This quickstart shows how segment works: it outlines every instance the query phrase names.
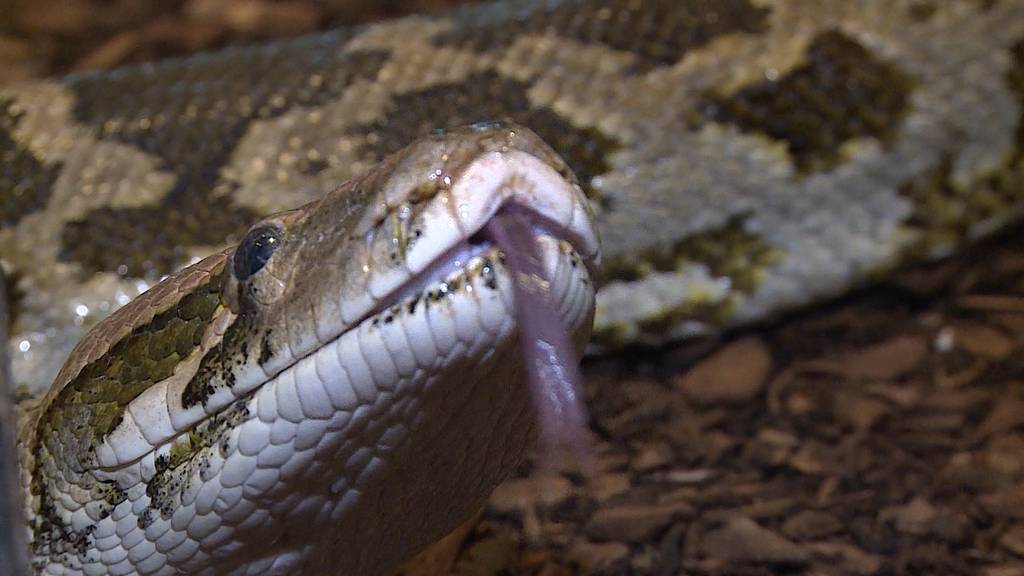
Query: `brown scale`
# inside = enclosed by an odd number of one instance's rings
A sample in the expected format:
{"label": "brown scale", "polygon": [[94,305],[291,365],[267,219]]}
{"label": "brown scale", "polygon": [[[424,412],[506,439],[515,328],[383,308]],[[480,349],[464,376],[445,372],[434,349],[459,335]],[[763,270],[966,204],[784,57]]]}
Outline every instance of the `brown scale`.
{"label": "brown scale", "polygon": [[11,100],[0,99],[0,164],[3,168],[0,172],[0,229],[17,225],[21,218],[45,207],[49,199],[61,165],[46,166],[29,150],[20,147],[11,135],[22,115],[14,111]]}
{"label": "brown scale", "polygon": [[65,82],[76,97],[74,115],[80,122],[94,127],[98,138],[126,143],[163,160],[164,168],[173,171],[178,179],[159,205],[133,208],[100,208],[69,224],[62,233],[61,260],[80,263],[84,272],[117,271],[125,275],[157,277],[183,264],[189,246],[216,245],[240,236],[259,215],[232,202],[230,196],[235,184],[221,180],[220,172],[253,121],[276,117],[296,108],[320,105],[337,97],[355,80],[374,78],[386,59],[384,52],[357,52],[340,54],[348,37],[335,33],[254,49],[239,50],[125,69],[112,75],[73,76]]}
{"label": "brown scale", "polygon": [[463,82],[436,86],[395,96],[383,120],[357,129],[365,141],[361,154],[370,161],[377,161],[440,127],[446,128],[486,121],[509,120],[530,127],[565,159],[590,195],[589,184],[591,178],[611,170],[606,158],[620,147],[619,143],[594,129],[576,127],[549,109],[532,107],[527,95],[528,86],[521,82],[504,78],[493,72],[484,72],[467,77]]}
{"label": "brown scale", "polygon": [[[514,6],[496,7],[513,13],[519,24],[511,25],[503,19],[478,11],[462,13],[452,30],[435,38],[436,45],[450,45],[482,51],[504,48],[528,32],[541,33],[551,32],[586,43],[606,45],[616,50],[633,53],[637,59],[636,72],[645,72],[658,66],[672,64],[680,60],[687,51],[704,46],[716,37],[731,33],[752,33],[764,31],[769,10],[753,6],[749,0],[587,0],[562,2],[550,9],[523,8]],[[497,22],[490,25],[484,18]]]}
{"label": "brown scale", "polygon": [[843,144],[857,137],[872,137],[885,141],[894,136],[906,111],[913,82],[909,76],[893,65],[879,60],[854,40],[837,31],[828,31],[816,37],[808,49],[806,63],[778,79],[747,87],[730,96],[708,94],[701,108],[704,116],[715,121],[733,124],[746,131],[762,133],[788,143],[789,151],[798,169],[804,173],[830,169],[843,161],[839,150]]}

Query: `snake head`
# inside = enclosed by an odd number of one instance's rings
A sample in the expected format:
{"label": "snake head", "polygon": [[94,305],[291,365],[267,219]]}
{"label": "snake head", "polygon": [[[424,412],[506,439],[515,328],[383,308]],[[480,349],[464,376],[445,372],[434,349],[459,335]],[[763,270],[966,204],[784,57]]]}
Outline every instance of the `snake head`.
{"label": "snake head", "polygon": [[[493,487],[511,472],[535,436],[537,410],[528,386],[517,310],[540,302],[519,294],[527,281],[543,283],[546,311],[533,317],[557,317],[568,349],[581,350],[591,330],[594,306],[593,276],[601,262],[588,203],[566,164],[528,129],[491,123],[430,135],[311,204],[256,222],[237,247],[182,271],[101,323],[63,373],[40,419],[33,490],[41,517],[33,544],[37,555],[80,566],[101,562],[95,550],[125,546],[127,561],[167,566],[190,574],[198,570],[381,574],[456,526],[483,505]],[[514,271],[507,257],[526,252],[535,264]],[[133,558],[127,542],[148,542],[146,558]],[[71,552],[60,545],[71,540],[82,545]]]}

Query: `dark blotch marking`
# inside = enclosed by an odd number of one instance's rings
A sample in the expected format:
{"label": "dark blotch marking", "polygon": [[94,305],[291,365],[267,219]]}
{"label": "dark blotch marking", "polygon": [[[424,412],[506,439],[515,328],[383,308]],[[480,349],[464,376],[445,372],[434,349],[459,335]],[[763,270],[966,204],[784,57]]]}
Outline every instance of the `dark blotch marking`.
{"label": "dark blotch marking", "polygon": [[[228,443],[228,433],[250,415],[245,400],[240,400],[198,424],[183,436],[175,439],[168,455],[157,456],[155,463],[155,473],[146,486],[146,493],[150,498],[150,507],[144,511],[145,522],[151,523],[155,512],[166,520],[172,516],[180,499],[181,492],[188,490],[195,473],[201,474],[209,464],[209,451],[215,447],[223,453],[227,451]],[[144,522],[140,516],[139,526]]]}
{"label": "dark blotch marking", "polygon": [[[590,0],[581,2],[568,1],[546,6],[542,2],[527,8],[512,6],[495,8],[514,13],[497,16],[480,10],[463,11],[455,20],[452,30],[435,38],[435,45],[455,46],[483,52],[507,47],[525,32],[540,33],[552,32],[587,44],[602,44],[617,50],[634,54],[637,60],[636,72],[645,72],[659,66],[675,64],[689,51],[706,45],[716,37],[731,33],[755,33],[765,30],[769,10],[754,6],[747,0]],[[513,25],[507,21],[508,16],[515,20]]]}
{"label": "dark blotch marking", "polygon": [[227,329],[220,342],[207,351],[201,361],[196,373],[182,391],[182,404],[186,409],[204,402],[221,386],[231,387],[235,383],[234,367],[239,359],[246,360],[249,354],[249,340],[252,336],[252,317],[242,313]]}
{"label": "dark blotch marking", "polygon": [[10,99],[0,99],[0,168],[0,229],[14,226],[25,216],[45,207],[49,199],[60,170],[61,164],[47,166],[29,150],[22,147],[14,140],[13,132],[23,115],[14,110],[14,102]]}
{"label": "dark blotch marking", "polygon": [[611,169],[606,158],[619,148],[620,144],[595,129],[576,127],[547,108],[533,108],[527,97],[527,84],[504,78],[493,72],[483,72],[469,77],[461,83],[441,85],[396,96],[383,119],[375,123],[361,127],[357,132],[367,139],[361,151],[362,157],[374,162],[439,129],[492,120],[509,120],[528,126],[563,157],[587,189],[592,178]]}
{"label": "dark blotch marking", "polygon": [[273,356],[274,352],[271,341],[272,331],[271,329],[266,329],[260,342],[260,352],[257,362],[262,366],[266,364]]}
{"label": "dark blotch marking", "polygon": [[26,295],[25,291],[19,288],[19,281],[21,274],[19,270],[11,270],[6,268],[0,267],[0,276],[2,280],[7,314],[3,320],[7,323],[6,327],[8,335],[13,332],[21,312],[22,304]]}
{"label": "dark blotch marking", "polygon": [[493,290],[497,289],[497,281],[493,262],[488,258],[484,258],[480,273],[485,286],[490,289]]}
{"label": "dark blotch marking", "polygon": [[804,173],[832,168],[842,162],[840,148],[846,142],[857,137],[871,137],[886,141],[894,135],[906,111],[909,95],[913,88],[913,80],[896,66],[877,59],[859,43],[838,31],[829,31],[821,34],[810,44],[805,63],[776,81],[749,86],[730,96],[707,94],[701,109],[704,117],[718,122],[731,123],[746,131],[759,132],[788,143],[790,153],[798,169]]}
{"label": "dark blotch marking", "polygon": [[926,22],[932,18],[936,12],[938,8],[934,2],[929,0],[921,0],[910,5],[908,9],[908,14],[913,21],[918,22]]}
{"label": "dark blotch marking", "polygon": [[[96,529],[96,524],[90,524],[80,530],[75,530],[61,518],[48,492],[44,492],[40,505],[40,513],[31,520],[30,526],[34,534],[34,550],[38,558],[65,556],[70,553],[80,556],[84,556],[95,549],[94,533]],[[111,509],[127,499],[125,492],[117,487],[115,481],[94,481],[91,487],[93,495],[108,502],[109,508],[105,508],[99,513],[102,518],[109,516]],[[42,573],[44,566],[37,561],[33,561],[37,572]]]}
{"label": "dark blotch marking", "polygon": [[[354,80],[375,77],[387,56],[379,52],[340,53],[348,39],[344,34],[334,33],[298,40],[130,68],[106,74],[92,74],[69,78],[66,85],[76,94],[75,118],[96,130],[97,138],[127,143],[162,159],[163,168],[174,173],[177,181],[158,206],[94,210],[78,221],[70,223],[62,234],[62,260],[80,263],[85,271],[113,271],[124,265],[131,276],[160,275],[180,264],[189,246],[219,244],[239,236],[258,215],[231,202],[232,184],[221,179],[220,171],[253,121],[277,117],[296,108],[319,105],[338,97]],[[311,164],[305,170],[314,172],[322,168]]]}

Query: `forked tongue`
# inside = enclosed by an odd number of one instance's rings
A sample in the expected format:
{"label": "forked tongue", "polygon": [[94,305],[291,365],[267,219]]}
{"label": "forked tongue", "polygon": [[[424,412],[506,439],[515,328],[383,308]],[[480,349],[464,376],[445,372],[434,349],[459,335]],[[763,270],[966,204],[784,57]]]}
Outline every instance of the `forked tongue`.
{"label": "forked tongue", "polygon": [[554,297],[535,238],[534,230],[529,214],[513,206],[504,208],[488,222],[484,231],[505,255],[505,264],[512,272],[517,323],[521,348],[527,369],[527,376],[540,428],[540,452],[542,469],[557,466],[556,457],[565,451],[575,456],[585,469],[591,465],[591,453],[587,435],[587,418],[582,399],[581,377],[578,365],[579,359]]}

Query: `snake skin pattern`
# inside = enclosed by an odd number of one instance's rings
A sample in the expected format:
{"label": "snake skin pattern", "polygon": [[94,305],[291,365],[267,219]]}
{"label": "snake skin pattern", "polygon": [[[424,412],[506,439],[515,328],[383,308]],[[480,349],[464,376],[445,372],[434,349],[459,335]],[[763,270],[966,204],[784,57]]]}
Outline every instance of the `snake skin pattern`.
{"label": "snake skin pattern", "polygon": [[531,127],[564,156],[580,178],[595,207],[608,269],[598,300],[595,347],[680,338],[755,319],[840,292],[910,259],[939,256],[1014,219],[1020,213],[1023,187],[1021,108],[1024,101],[1024,0],[519,0],[479,6],[436,17],[415,17],[261,46],[0,89],[0,254],[12,277],[14,375],[34,390],[44,390],[83,331],[171,271],[234,241],[257,216],[302,204],[434,128],[505,117]]}

